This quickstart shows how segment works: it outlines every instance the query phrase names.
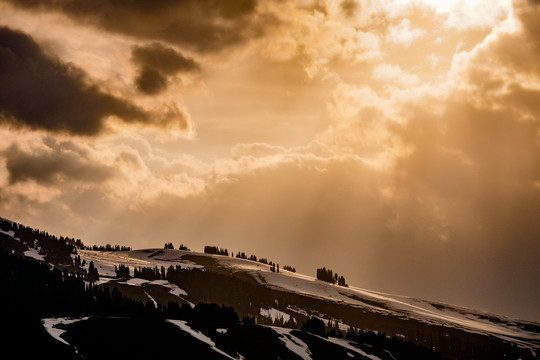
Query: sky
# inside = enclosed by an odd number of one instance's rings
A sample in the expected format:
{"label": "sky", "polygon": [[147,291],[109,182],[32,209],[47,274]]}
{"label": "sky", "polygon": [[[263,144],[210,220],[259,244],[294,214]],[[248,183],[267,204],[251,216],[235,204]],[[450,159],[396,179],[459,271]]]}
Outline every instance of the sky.
{"label": "sky", "polygon": [[79,238],[87,245],[113,243],[139,248],[162,247],[168,241],[200,252],[206,244],[257,255],[312,275],[322,265],[344,275],[349,285],[445,302],[540,322],[540,6],[538,0],[335,0],[159,0],[155,1],[71,0],[0,0],[0,216],[55,234]]}

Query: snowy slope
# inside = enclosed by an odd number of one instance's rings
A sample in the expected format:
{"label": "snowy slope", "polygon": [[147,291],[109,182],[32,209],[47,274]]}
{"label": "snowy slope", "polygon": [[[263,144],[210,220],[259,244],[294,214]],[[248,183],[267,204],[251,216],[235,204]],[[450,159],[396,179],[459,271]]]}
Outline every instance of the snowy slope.
{"label": "snowy slope", "polygon": [[149,267],[162,266],[166,267],[179,265],[183,268],[199,268],[203,267],[188,260],[182,260],[182,256],[190,252],[185,251],[164,249],[150,249],[148,250],[118,251],[108,251],[78,250],[78,254],[86,261],[86,268],[92,260],[101,276],[110,277],[115,277],[114,267],[121,264],[132,269],[138,267]]}
{"label": "snowy slope", "polygon": [[[272,272],[269,265],[244,259],[167,249],[151,249],[125,252],[113,252],[79,251],[80,255],[88,262],[93,260],[101,275],[114,276],[114,265],[122,264],[132,268],[136,266],[155,267],[180,265],[184,268],[200,268],[204,266],[194,262],[194,258],[212,258],[221,267],[230,271],[248,274],[261,283],[275,289],[304,295],[340,304],[344,304],[363,309],[370,312],[389,315],[405,319],[414,319],[424,323],[460,329],[473,333],[495,336],[509,342],[538,351],[540,347],[540,333],[525,330],[523,324],[529,324],[537,328],[538,324],[512,320],[505,317],[414,298],[387,294],[355,287],[343,287],[321,281],[309,276],[283,270],[279,273]],[[280,316],[288,320],[288,314],[279,312],[275,309],[261,309],[261,313],[273,318]],[[346,330],[346,319],[339,327]],[[290,309],[294,311],[304,311],[301,309]],[[171,284],[162,284],[171,288]],[[184,258],[190,255],[190,260]]]}
{"label": "snowy slope", "polygon": [[[298,326],[311,316],[319,317],[330,328],[338,328],[345,331],[352,327],[382,332],[407,339],[438,342],[431,340],[435,336],[450,337],[444,346],[458,348],[461,341],[476,341],[476,345],[498,348],[503,344],[501,354],[505,355],[510,343],[527,351],[535,359],[540,352],[540,324],[512,319],[502,316],[441,303],[403,296],[395,295],[354,287],[343,287],[318,280],[313,277],[284,270],[272,272],[269,265],[253,261],[231,257],[168,249],[149,249],[129,251],[94,251],[77,249],[78,254],[84,262],[86,270],[92,261],[100,274],[99,283],[113,282],[136,299],[145,301],[166,303],[171,300],[186,301],[194,307],[196,302],[220,302],[215,299],[217,293],[222,292],[221,303],[243,307],[241,315],[255,316],[258,324],[285,324]],[[170,277],[174,284],[164,279],[150,281],[139,278],[116,279],[115,268],[120,265],[128,266],[132,275],[134,268],[166,268],[179,266],[183,269],[201,269],[205,271],[180,271],[181,278]],[[31,244],[21,241],[12,230],[0,229],[0,238],[9,251],[46,264],[51,267],[64,267],[47,256],[41,255],[35,241]],[[311,358],[309,347],[289,329],[275,328],[276,337],[289,349],[301,358]],[[373,356],[352,349],[346,341],[337,339],[318,339],[322,342],[331,342],[351,351],[346,352],[366,358]],[[49,332],[60,341],[62,333],[58,329],[56,319],[42,322]],[[175,323],[179,328],[189,332],[184,323]],[[60,324],[68,324],[67,319],[59,319]],[[228,329],[220,329],[220,333],[226,334]],[[257,299],[253,307],[250,299]],[[231,292],[235,297],[231,303]],[[219,356],[225,356],[218,351]]]}
{"label": "snowy slope", "polygon": [[387,294],[351,286],[344,287],[328,283],[306,275],[290,272],[285,270],[279,273],[271,272],[269,266],[242,259],[221,257],[217,256],[218,261],[224,265],[238,271],[242,271],[252,274],[255,278],[276,288],[321,298],[339,303],[346,303],[351,305],[365,308],[375,312],[385,313],[417,320],[430,324],[448,326],[457,328],[476,333],[493,335],[505,340],[527,347],[531,347],[531,341],[536,344],[533,348],[540,349],[540,333],[523,330],[521,324],[503,316],[474,311],[445,304],[436,303],[409,297]]}

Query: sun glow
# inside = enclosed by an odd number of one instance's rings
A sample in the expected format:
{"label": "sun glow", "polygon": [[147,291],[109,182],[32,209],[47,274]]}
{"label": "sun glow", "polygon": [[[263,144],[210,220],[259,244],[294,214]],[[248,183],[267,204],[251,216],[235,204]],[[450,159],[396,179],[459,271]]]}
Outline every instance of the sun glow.
{"label": "sun glow", "polygon": [[[460,3],[463,0],[421,0],[424,2],[436,8],[437,13],[448,12],[452,11],[453,8],[455,8],[456,4]],[[483,1],[481,0],[473,0],[476,1]]]}

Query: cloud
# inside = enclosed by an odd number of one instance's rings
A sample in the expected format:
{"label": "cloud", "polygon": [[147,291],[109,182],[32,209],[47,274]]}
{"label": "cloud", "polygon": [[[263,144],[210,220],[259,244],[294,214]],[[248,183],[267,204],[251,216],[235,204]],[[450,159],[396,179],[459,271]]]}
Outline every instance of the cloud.
{"label": "cloud", "polygon": [[251,38],[259,36],[263,31],[268,20],[268,16],[258,16],[256,0],[232,0],[228,1],[214,0],[189,0],[185,1],[165,0],[154,1],[150,3],[143,1],[129,1],[97,0],[90,3],[83,0],[69,0],[65,1],[45,0],[38,1],[26,0],[6,0],[14,5],[22,8],[36,10],[51,10],[61,12],[84,24],[98,27],[110,32],[118,33],[142,39],[158,40],[189,47],[202,52],[213,52],[242,43]]}
{"label": "cloud", "polygon": [[147,67],[140,68],[135,81],[136,88],[141,92],[148,95],[156,95],[164,91],[168,86],[168,82],[166,76],[159,72],[154,69]]}
{"label": "cloud", "polygon": [[354,0],[343,0],[340,4],[341,7],[344,13],[349,17],[354,15],[357,10],[359,6],[358,2]]}
{"label": "cloud", "polygon": [[99,184],[114,177],[116,173],[115,169],[109,166],[92,161],[86,157],[86,153],[78,153],[72,150],[74,148],[80,152],[83,150],[72,144],[64,144],[57,144],[54,148],[40,148],[29,151],[21,150],[17,145],[13,145],[2,152],[6,165],[5,165],[9,175],[8,180],[10,185],[28,181],[34,181],[40,184],[57,186],[65,180],[73,180],[84,183],[95,183]]}
{"label": "cloud", "polygon": [[[394,214],[387,238],[394,238],[396,246],[404,238],[413,239],[424,246],[445,248],[444,257],[460,264],[453,268],[455,279],[441,269],[436,271],[453,283],[466,274],[470,277],[465,287],[481,289],[482,296],[477,296],[477,300],[493,306],[511,306],[519,303],[523,311],[534,311],[530,298],[514,296],[525,287],[534,288],[534,274],[540,270],[534,259],[540,256],[540,246],[536,240],[540,235],[540,227],[534,214],[540,213],[540,143],[538,139],[540,128],[538,121],[521,121],[518,113],[510,108],[494,109],[481,108],[462,99],[446,103],[448,109],[441,114],[418,110],[414,118],[410,119],[399,134],[401,140],[414,149],[411,154],[399,159],[392,174],[393,179],[389,198]],[[530,296],[538,299],[540,294],[535,290]],[[499,304],[495,305],[494,297],[499,297]],[[501,287],[507,290],[503,295]]]}
{"label": "cloud", "polygon": [[419,28],[412,28],[411,23],[409,19],[402,19],[398,25],[393,26],[388,29],[387,40],[392,43],[400,45],[407,48],[411,46],[414,42],[422,37],[426,34],[426,30]]}
{"label": "cloud", "polygon": [[138,90],[148,95],[155,95],[164,91],[168,85],[168,77],[171,77],[181,72],[187,73],[200,71],[200,67],[198,63],[191,58],[184,56],[177,51],[158,42],[154,42],[143,46],[135,46],[132,51],[132,61],[139,66],[138,74],[135,80],[135,83]]}
{"label": "cloud", "polygon": [[108,117],[115,117],[123,122],[159,126],[176,126],[183,130],[189,129],[189,116],[177,107],[173,109],[169,106],[159,109],[148,111],[128,100],[108,93],[88,77],[84,71],[50,56],[27,34],[5,27],[0,27],[0,102],[0,124],[74,135],[94,136],[105,131]]}
{"label": "cloud", "polygon": [[276,146],[264,143],[251,143],[249,144],[238,144],[231,149],[231,154],[233,158],[238,158],[242,156],[250,156],[261,157],[277,155],[286,153],[286,149],[280,146]]}
{"label": "cloud", "polygon": [[96,85],[90,84],[84,72],[76,67],[61,62],[48,56],[31,37],[21,32],[1,26],[0,31],[0,81],[3,85],[0,89],[0,122],[38,129],[84,135],[95,135],[104,129],[104,118],[114,115],[126,121],[147,121],[148,115],[140,108],[124,100],[104,92]]}
{"label": "cloud", "polygon": [[497,1],[485,0],[453,0],[437,2],[430,1],[430,5],[436,7],[437,14],[444,14],[446,18],[444,23],[447,27],[460,30],[469,29],[474,29],[489,28],[494,26],[502,19],[508,16],[512,6],[513,0],[501,0]]}
{"label": "cloud", "polygon": [[[390,184],[384,193],[392,210],[385,237],[394,249],[388,254],[397,254],[400,248],[406,256],[389,255],[388,262],[399,262],[395,269],[407,267],[411,277],[422,272],[422,267],[438,273],[437,278],[446,277],[445,286],[461,282],[461,286],[478,289],[477,300],[496,308],[510,308],[518,304],[522,312],[539,315],[533,304],[540,299],[540,294],[534,284],[539,267],[535,259],[540,255],[540,227],[535,214],[540,213],[540,110],[540,74],[538,70],[539,52],[535,45],[538,37],[531,29],[528,16],[538,9],[534,5],[531,9],[524,3],[516,11],[523,26],[519,31],[496,30],[472,51],[456,54],[454,58],[454,86],[449,89],[441,111],[435,111],[430,94],[416,103],[407,104],[407,112],[403,112],[404,121],[388,127],[392,135],[412,151],[397,158],[389,178]],[[431,260],[423,258],[403,249],[411,243],[440,251],[437,261],[453,268],[453,276],[447,273]],[[419,253],[429,256],[432,252],[419,249]],[[451,261],[460,265],[452,267]],[[525,292],[527,296],[515,296]],[[471,277],[463,282],[464,276]],[[402,239],[410,239],[404,244]]]}
{"label": "cloud", "polygon": [[386,81],[392,84],[396,84],[407,87],[418,85],[421,81],[419,77],[413,74],[408,73],[402,70],[398,65],[384,64],[380,64],[374,69],[373,73],[373,77],[379,80]]}
{"label": "cloud", "polygon": [[536,51],[537,54],[540,54],[540,25],[538,21],[538,17],[540,16],[540,1],[536,0],[519,0],[515,2],[516,4],[516,13],[520,20],[522,25],[523,25],[524,31],[527,37],[531,42]]}
{"label": "cloud", "polygon": [[309,79],[322,78],[331,73],[330,69],[333,61],[340,61],[355,64],[377,60],[381,58],[379,34],[363,30],[363,28],[354,23],[343,23],[343,10],[322,13],[318,11],[309,12],[295,8],[282,9],[284,19],[278,31],[271,32],[265,39],[267,45],[263,52],[264,56],[276,61],[285,61],[297,58],[302,64]]}
{"label": "cloud", "polygon": [[142,66],[148,66],[166,75],[173,75],[179,72],[192,72],[200,70],[200,66],[192,58],[186,57],[177,51],[158,42],[154,42],[143,46],[135,46],[132,52],[132,57],[134,62]]}

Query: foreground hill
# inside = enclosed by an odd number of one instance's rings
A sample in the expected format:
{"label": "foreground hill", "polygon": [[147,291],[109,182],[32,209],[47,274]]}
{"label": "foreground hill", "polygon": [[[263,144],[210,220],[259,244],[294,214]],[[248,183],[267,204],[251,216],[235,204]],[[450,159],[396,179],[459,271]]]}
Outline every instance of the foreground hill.
{"label": "foreground hill", "polygon": [[[98,358],[114,348],[123,354],[141,355],[147,347],[139,349],[137,339],[145,339],[151,333],[152,351],[164,354],[174,351],[176,344],[181,343],[185,359],[192,353],[193,358],[316,359],[333,358],[407,359],[411,353],[417,358],[500,359],[537,358],[540,351],[540,325],[441,303],[381,293],[354,287],[339,286],[286,270],[275,272],[270,265],[251,260],[172,249],[152,249],[125,251],[97,251],[84,249],[69,239],[58,239],[54,246],[67,247],[70,256],[65,257],[63,250],[47,251],[43,246],[46,241],[36,241],[5,220],[0,231],[0,244],[12,254],[18,254],[42,264],[47,269],[59,269],[79,273],[81,283],[93,265],[100,278],[93,282],[92,291],[113,291],[113,295],[143,304],[144,312],[153,315],[140,320],[132,313],[122,317],[100,316],[89,304],[86,314],[78,308],[70,322],[61,318],[64,314],[41,314],[40,322],[52,339],[70,349],[75,349],[86,358]],[[198,312],[199,303],[210,303],[233,309],[237,320],[222,322],[206,319],[206,314],[194,316],[190,311]],[[171,303],[184,311],[174,312]],[[119,345],[131,339],[129,347]],[[121,274],[120,268],[128,269]],[[106,328],[109,335],[102,333]]]}

